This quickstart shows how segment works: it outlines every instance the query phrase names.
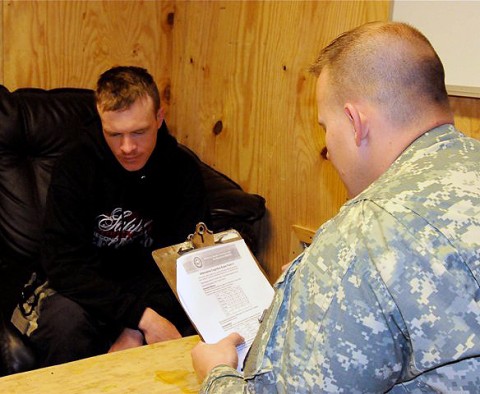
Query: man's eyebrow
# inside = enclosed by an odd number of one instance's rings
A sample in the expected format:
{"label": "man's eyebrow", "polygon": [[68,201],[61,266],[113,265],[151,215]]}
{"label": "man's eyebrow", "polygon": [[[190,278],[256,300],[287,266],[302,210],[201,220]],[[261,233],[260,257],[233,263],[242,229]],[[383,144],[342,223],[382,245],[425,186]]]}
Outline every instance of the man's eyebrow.
{"label": "man's eyebrow", "polygon": [[104,133],[112,135],[115,134],[129,134],[147,131],[148,127],[144,127],[142,128],[141,128],[133,130],[127,132],[117,131],[113,131],[103,128]]}

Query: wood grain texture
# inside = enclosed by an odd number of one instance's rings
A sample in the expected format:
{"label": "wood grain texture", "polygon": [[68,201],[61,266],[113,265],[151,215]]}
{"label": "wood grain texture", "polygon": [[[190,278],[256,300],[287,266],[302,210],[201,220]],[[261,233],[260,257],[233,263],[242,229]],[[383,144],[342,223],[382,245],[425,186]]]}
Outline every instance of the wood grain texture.
{"label": "wood grain texture", "polygon": [[[114,64],[132,64],[147,67],[157,79],[170,128],[179,141],[193,149],[206,162],[236,180],[246,190],[266,197],[268,214],[261,224],[261,248],[258,257],[272,282],[280,273],[280,267],[292,258],[292,224],[315,229],[335,214],[346,199],[346,192],[331,164],[321,156],[325,138],[316,121],[315,80],[305,71],[323,46],[340,33],[368,21],[388,19],[390,3],[385,1],[3,1],[3,48],[2,57],[4,84],[11,89],[28,85],[49,88],[64,86],[93,87],[100,73]],[[458,127],[468,134],[480,139],[480,100],[452,97]]]}
{"label": "wood grain texture", "polygon": [[450,97],[450,101],[454,114],[455,120],[455,124],[457,128],[473,138],[480,139],[480,99],[474,98],[454,97]]}
{"label": "wood grain texture", "polygon": [[0,392],[6,394],[37,394],[41,393],[50,394],[92,394],[105,393],[116,394],[133,393],[142,394],[163,393],[199,393],[200,383],[193,369],[190,354],[191,350],[201,339],[197,336],[191,336],[176,340],[158,343],[88,358],[72,362],[12,375],[0,378]]}
{"label": "wood grain texture", "polygon": [[6,61],[5,74],[5,84],[11,89],[27,86],[50,88],[63,86],[84,87],[93,87],[100,73],[115,64],[147,65],[155,76],[160,75],[163,63],[158,55],[165,36],[161,34],[160,11],[160,3],[137,1],[8,1],[4,3],[4,36],[5,46],[4,57]]}

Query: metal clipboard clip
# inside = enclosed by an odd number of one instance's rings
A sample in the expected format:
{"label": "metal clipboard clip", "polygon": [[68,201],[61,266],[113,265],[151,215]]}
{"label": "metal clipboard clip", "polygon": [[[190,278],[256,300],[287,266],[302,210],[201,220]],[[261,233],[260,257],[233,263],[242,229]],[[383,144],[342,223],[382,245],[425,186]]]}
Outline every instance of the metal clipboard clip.
{"label": "metal clipboard clip", "polygon": [[207,228],[206,224],[200,221],[196,226],[195,233],[191,234],[186,239],[191,242],[194,248],[196,249],[207,246],[212,246],[215,244],[213,232]]}
{"label": "metal clipboard clip", "polygon": [[178,254],[181,255],[187,252],[204,247],[212,246],[233,240],[237,240],[242,238],[240,234],[235,230],[231,230],[225,231],[218,233],[214,233],[208,229],[205,223],[199,222],[196,226],[195,233],[189,235],[184,243],[180,245],[177,251]]}

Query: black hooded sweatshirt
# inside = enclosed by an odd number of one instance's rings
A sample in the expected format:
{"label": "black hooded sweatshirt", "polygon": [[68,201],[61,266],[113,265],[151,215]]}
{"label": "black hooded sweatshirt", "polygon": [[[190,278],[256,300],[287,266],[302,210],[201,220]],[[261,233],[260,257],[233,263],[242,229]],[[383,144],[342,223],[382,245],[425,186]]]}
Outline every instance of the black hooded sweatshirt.
{"label": "black hooded sweatshirt", "polygon": [[164,122],[158,132],[157,144],[146,165],[140,171],[130,172],[122,167],[106,144],[99,126],[90,129],[70,151],[59,159],[53,174],[47,199],[42,256],[42,265],[52,288],[79,304],[99,320],[136,329],[146,307],[150,307],[176,325],[179,330],[184,326],[188,326],[188,320],[151,256],[152,250],[184,241],[199,221],[208,221],[204,186],[198,165],[190,155],[180,148]]}

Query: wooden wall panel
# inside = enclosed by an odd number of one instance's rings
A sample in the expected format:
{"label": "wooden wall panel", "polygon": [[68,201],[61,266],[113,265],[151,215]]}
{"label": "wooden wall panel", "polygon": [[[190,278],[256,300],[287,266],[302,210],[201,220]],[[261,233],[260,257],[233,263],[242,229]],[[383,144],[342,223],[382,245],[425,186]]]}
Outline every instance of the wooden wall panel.
{"label": "wooden wall panel", "polygon": [[113,65],[119,64],[146,65],[157,77],[163,72],[164,63],[159,55],[165,44],[166,35],[160,34],[163,22],[159,20],[162,2],[128,1],[4,1],[4,38],[5,42],[4,57],[5,62],[4,77],[5,84],[11,89],[26,86],[50,88],[62,86],[93,87],[100,73]]}
{"label": "wooden wall panel", "polygon": [[[314,229],[334,215],[346,197],[345,190],[330,163],[320,156],[325,138],[316,123],[315,80],[305,71],[321,48],[342,31],[371,20],[386,20],[389,15],[389,1],[51,1],[25,1],[3,0],[0,12],[0,61],[0,78],[9,89],[30,86],[49,88],[65,86],[93,87],[100,72],[116,64],[132,64],[147,67],[158,80],[170,128],[180,141],[195,150],[202,159],[239,182],[246,190],[263,195],[267,199],[268,215],[260,227],[262,243],[259,258],[272,281],[279,275],[281,266],[293,257],[292,224]],[[452,98],[457,125],[468,134],[480,138],[480,100]]]}
{"label": "wooden wall panel", "polygon": [[307,73],[306,69],[324,45],[341,32],[369,20],[388,18],[388,3],[383,2],[247,1],[217,1],[181,3],[176,4],[174,35],[174,65],[172,69],[172,100],[170,123],[181,142],[190,142],[205,160],[240,183],[247,190],[261,194],[267,199],[268,217],[263,223],[262,253],[260,259],[272,279],[278,276],[281,265],[290,259],[291,230],[293,223],[315,228],[335,214],[339,206],[345,199],[345,192],[330,164],[320,157],[320,152],[324,145],[323,136],[317,124],[314,92],[315,78]]}
{"label": "wooden wall panel", "polygon": [[466,134],[476,139],[480,139],[480,99],[460,97],[450,97],[450,101],[455,117],[455,124],[457,128]]}

